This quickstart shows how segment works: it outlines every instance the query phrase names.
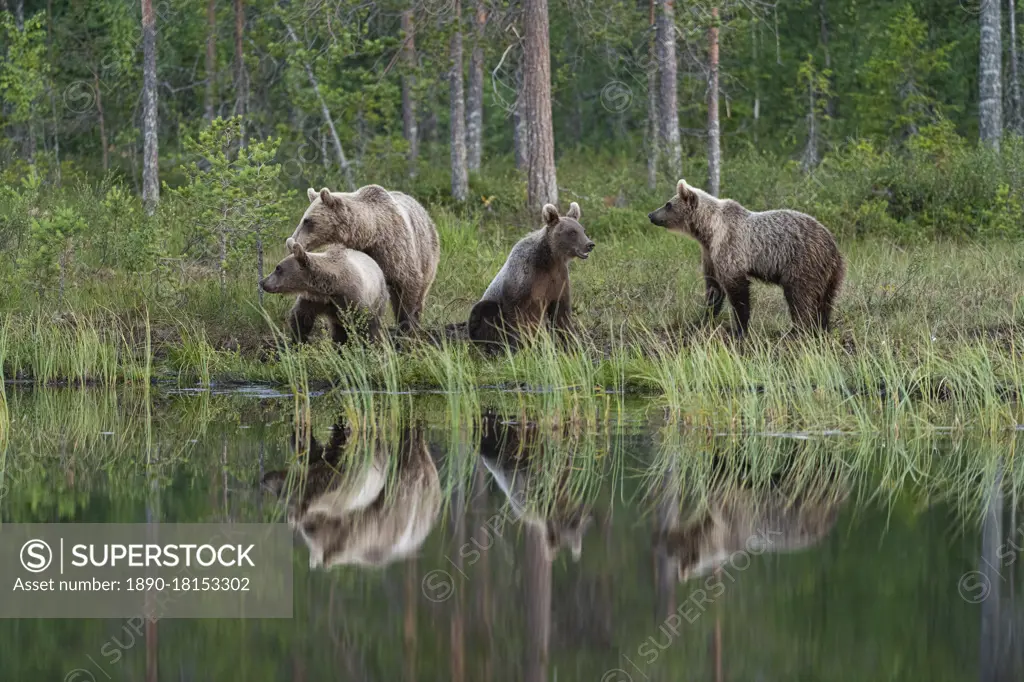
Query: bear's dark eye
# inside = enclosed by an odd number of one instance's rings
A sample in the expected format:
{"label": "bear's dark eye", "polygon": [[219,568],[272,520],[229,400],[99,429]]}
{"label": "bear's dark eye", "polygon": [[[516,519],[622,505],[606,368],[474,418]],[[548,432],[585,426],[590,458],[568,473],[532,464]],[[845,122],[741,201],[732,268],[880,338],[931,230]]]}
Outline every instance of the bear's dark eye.
{"label": "bear's dark eye", "polygon": [[671,202],[667,202],[665,206],[666,211],[671,209]]}
{"label": "bear's dark eye", "polygon": [[275,274],[280,274],[281,270],[281,266],[279,264],[275,269]]}

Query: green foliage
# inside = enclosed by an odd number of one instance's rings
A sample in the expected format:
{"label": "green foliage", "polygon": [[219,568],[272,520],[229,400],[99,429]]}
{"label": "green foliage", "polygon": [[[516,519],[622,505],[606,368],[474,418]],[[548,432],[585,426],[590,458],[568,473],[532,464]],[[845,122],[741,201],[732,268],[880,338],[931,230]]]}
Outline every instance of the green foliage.
{"label": "green foliage", "polygon": [[187,154],[196,159],[181,168],[187,182],[179,188],[166,188],[169,198],[188,204],[197,220],[197,233],[205,246],[206,254],[216,253],[223,288],[230,264],[233,259],[252,263],[241,254],[256,248],[256,270],[262,269],[262,241],[268,229],[286,219],[281,186],[279,181],[280,165],[274,160],[279,141],[275,139],[242,141],[241,117],[216,119],[195,138],[186,138],[185,149]]}
{"label": "green foliage", "polygon": [[865,90],[857,95],[859,115],[865,125],[865,133],[902,140],[904,136],[916,134],[921,127],[941,121],[944,109],[935,84],[936,79],[950,69],[949,56],[955,44],[951,43],[929,48],[927,24],[917,16],[912,6],[907,4],[886,24],[882,39],[864,68]]}
{"label": "green foliage", "polygon": [[63,206],[56,209],[52,215],[45,215],[31,220],[28,251],[19,261],[18,265],[26,280],[34,285],[41,297],[58,285],[62,296],[68,273],[73,266],[74,247],[76,238],[80,238],[86,231],[86,223],[79,213],[72,207]]}
{"label": "green foliage", "polygon": [[0,63],[0,92],[9,109],[7,117],[12,123],[25,123],[31,121],[36,112],[39,101],[46,89],[50,66],[46,59],[46,30],[44,25],[45,15],[40,13],[26,20],[22,31],[17,28],[13,15],[9,12],[0,12],[0,39],[6,46],[6,56]]}

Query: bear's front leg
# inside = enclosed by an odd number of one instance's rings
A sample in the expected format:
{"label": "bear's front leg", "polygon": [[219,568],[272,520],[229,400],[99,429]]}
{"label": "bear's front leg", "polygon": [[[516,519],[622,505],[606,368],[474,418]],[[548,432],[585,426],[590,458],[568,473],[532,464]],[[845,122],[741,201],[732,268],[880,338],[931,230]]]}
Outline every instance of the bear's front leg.
{"label": "bear's front leg", "polygon": [[706,249],[702,251],[702,269],[705,282],[705,311],[703,321],[706,323],[711,323],[720,312],[725,299],[725,294],[721,285],[717,279],[714,266],[710,255]]}
{"label": "bear's front leg", "polygon": [[300,297],[290,311],[288,317],[288,325],[290,329],[293,341],[296,343],[302,343],[306,341],[314,328],[317,317],[319,315],[321,306],[313,301],[306,300]]}
{"label": "bear's front leg", "polygon": [[547,312],[552,329],[556,332],[560,340],[564,342],[576,331],[576,326],[572,317],[571,298],[568,292],[559,299],[551,304],[548,308]]}

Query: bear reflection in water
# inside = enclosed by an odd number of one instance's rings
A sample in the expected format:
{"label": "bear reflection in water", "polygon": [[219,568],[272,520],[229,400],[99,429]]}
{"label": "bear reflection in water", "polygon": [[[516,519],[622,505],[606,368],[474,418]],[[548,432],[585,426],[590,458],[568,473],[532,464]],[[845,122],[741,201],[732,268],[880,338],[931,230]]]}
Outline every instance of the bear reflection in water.
{"label": "bear reflection in water", "polygon": [[291,477],[285,470],[268,472],[263,479],[264,487],[287,501],[288,524],[300,534],[310,551],[310,568],[327,568],[340,565],[383,566],[415,555],[435,524],[441,507],[441,493],[437,470],[429,452],[422,427],[405,428],[400,438],[371,440],[354,437],[341,425],[336,425],[328,444],[324,446],[311,437],[306,466],[297,468]]}
{"label": "bear reflection in water", "polygon": [[[546,557],[552,561],[562,547],[569,549],[573,560],[578,561],[581,555],[583,536],[594,519],[589,505],[572,499],[568,484],[576,448],[571,438],[560,439],[553,433],[546,433],[543,427],[531,422],[520,423],[504,420],[492,413],[485,413],[483,417],[480,450],[482,462],[507,500],[514,519],[544,532]],[[557,475],[552,476],[550,469],[553,464],[557,469]]]}
{"label": "bear reflection in water", "polygon": [[744,553],[751,555],[798,551],[817,545],[831,532],[847,496],[844,488],[838,486],[830,473],[821,472],[811,481],[804,479],[798,487],[788,473],[777,474],[769,485],[756,489],[730,475],[721,476],[709,487],[704,500],[689,521],[679,525],[672,523],[661,525],[655,540],[678,565],[678,579],[682,582],[707,575],[729,563],[740,561],[734,558]]}

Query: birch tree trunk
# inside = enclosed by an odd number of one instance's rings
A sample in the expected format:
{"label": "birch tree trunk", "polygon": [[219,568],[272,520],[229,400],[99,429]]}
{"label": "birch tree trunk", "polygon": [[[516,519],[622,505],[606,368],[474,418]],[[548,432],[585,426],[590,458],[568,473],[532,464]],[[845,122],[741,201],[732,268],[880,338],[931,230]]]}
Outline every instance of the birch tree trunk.
{"label": "birch tree trunk", "polygon": [[215,107],[214,102],[216,94],[216,4],[216,0],[207,0],[207,32],[205,50],[205,71],[206,81],[204,97],[204,118],[208,123],[215,118]]}
{"label": "birch tree trunk", "polygon": [[476,171],[480,169],[482,153],[483,123],[484,58],[483,44],[485,27],[487,19],[487,9],[483,0],[475,0],[473,28],[473,47],[471,55],[469,71],[469,87],[467,103],[467,166],[470,171]]}
{"label": "birch tree trunk", "polygon": [[234,81],[236,99],[234,109],[235,115],[241,117],[240,133],[242,146],[245,147],[247,136],[247,123],[246,119],[248,100],[248,89],[247,74],[244,61],[244,42],[243,44],[245,19],[243,0],[234,0],[234,13],[235,23],[234,40],[235,50]]}
{"label": "birch tree trunk", "polygon": [[648,148],[647,153],[647,176],[648,188],[654,190],[657,185],[657,174],[659,147],[658,142],[658,89],[657,77],[658,73],[657,62],[657,41],[655,0],[649,0],[649,30],[651,35],[648,52],[647,77],[648,103],[646,134]]}
{"label": "birch tree trunk", "polygon": [[411,178],[416,176],[418,156],[418,133],[414,90],[415,84],[416,57],[415,46],[415,33],[413,15],[412,9],[401,12],[401,26],[404,41],[402,49],[402,57],[404,69],[402,80],[402,100],[403,134],[408,145],[408,152],[409,174]]}
{"label": "birch tree trunk", "polygon": [[516,170],[525,170],[527,161],[526,146],[526,135],[525,98],[523,84],[522,67],[521,62],[516,71],[517,87],[517,98],[512,112],[513,124],[513,141],[515,157]]}
{"label": "birch tree trunk", "polygon": [[[351,168],[344,151],[330,112],[319,88],[319,84],[309,63],[304,62],[303,66],[320,106],[322,115],[328,126],[337,159],[345,180],[346,186],[350,192],[356,190]],[[285,24],[286,31],[291,41],[297,45],[301,45],[297,36],[289,24]]]}
{"label": "birch tree trunk", "polygon": [[803,171],[808,172],[817,166],[819,160],[818,156],[816,108],[816,102],[815,83],[813,73],[808,84],[808,138],[803,157],[802,163]]}
{"label": "birch tree trunk", "polygon": [[[826,70],[831,70],[830,34],[828,21],[827,4],[827,0],[819,0],[819,10],[820,40],[824,54],[824,62]],[[829,97],[826,104],[826,112],[830,118],[835,116],[835,97]],[[833,76],[829,76],[830,83]]]}
{"label": "birch tree trunk", "polygon": [[98,70],[94,70],[93,73],[94,78],[93,83],[95,95],[95,101],[102,152],[102,167],[105,172],[109,170],[109,145],[106,130],[105,119],[100,84],[98,76]]}
{"label": "birch tree trunk", "polygon": [[466,201],[468,194],[468,179],[465,119],[465,103],[463,85],[463,49],[461,27],[461,0],[455,0],[453,10],[455,26],[450,43],[450,71],[449,75],[450,87],[450,138],[452,195],[458,201]]}
{"label": "birch tree trunk", "polygon": [[709,42],[709,68],[708,109],[708,159],[709,177],[708,190],[710,194],[717,197],[720,192],[720,180],[721,158],[719,109],[719,11],[717,7],[713,7],[711,12],[712,16],[712,22],[708,32]]}
{"label": "birch tree trunk", "polygon": [[529,208],[539,213],[545,203],[557,205],[558,193],[554,156],[554,146],[551,105],[548,0],[524,0],[524,77],[523,87],[526,136],[527,184],[527,200]]}
{"label": "birch tree trunk", "polygon": [[659,44],[658,57],[660,77],[660,136],[661,147],[667,163],[667,169],[674,179],[678,179],[682,173],[681,149],[677,100],[677,68],[675,46],[676,33],[674,19],[674,0],[660,0],[661,12],[658,18],[658,39]]}
{"label": "birch tree trunk", "polygon": [[142,195],[147,214],[152,215],[159,201],[158,134],[158,113],[157,109],[158,99],[156,65],[157,35],[152,0],[142,0],[143,86],[143,182]]}
{"label": "birch tree trunk", "polygon": [[981,141],[998,150],[1002,131],[1001,54],[1002,50],[1000,4],[998,0],[980,0],[980,52],[979,75],[979,131]]}
{"label": "birch tree trunk", "polygon": [[1010,90],[1011,114],[1009,125],[1011,131],[1018,135],[1022,133],[1024,118],[1024,113],[1022,109],[1016,29],[1015,0],[1008,0],[1009,33],[1010,49],[1010,65],[1009,86]]}

